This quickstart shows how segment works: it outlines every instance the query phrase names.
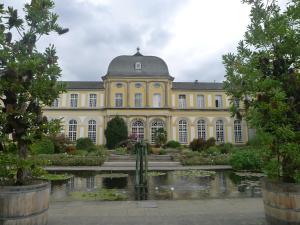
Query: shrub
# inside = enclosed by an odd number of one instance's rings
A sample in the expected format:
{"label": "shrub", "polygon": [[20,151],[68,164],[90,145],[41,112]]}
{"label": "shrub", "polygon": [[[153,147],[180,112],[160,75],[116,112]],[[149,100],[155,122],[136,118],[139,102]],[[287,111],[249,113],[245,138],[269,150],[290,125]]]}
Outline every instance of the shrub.
{"label": "shrub", "polygon": [[116,148],[115,150],[117,153],[118,154],[122,155],[127,154],[127,148],[125,147],[118,147],[120,148]]}
{"label": "shrub", "polygon": [[76,144],[76,148],[78,149],[90,151],[94,150],[92,149],[95,145],[94,144],[90,138],[79,138],[78,140],[77,138]]}
{"label": "shrub", "polygon": [[231,152],[233,148],[233,145],[230,143],[224,143],[220,145],[219,146],[220,153],[225,154],[227,154]]}
{"label": "shrub", "polygon": [[225,154],[209,155],[204,154],[199,152],[195,152],[187,151],[186,153],[181,155],[180,160],[181,164],[184,165],[228,165],[229,163],[229,156]]}
{"label": "shrub", "polygon": [[205,150],[205,154],[206,153],[210,155],[219,155],[220,153],[220,149],[216,146],[212,146]]}
{"label": "shrub", "polygon": [[200,138],[196,139],[195,139],[191,142],[190,143],[189,147],[194,151],[201,151],[205,149],[206,145],[206,143],[204,139]]}
{"label": "shrub", "polygon": [[101,157],[97,156],[81,156],[77,155],[61,154],[52,154],[50,155],[39,155],[37,159],[33,157],[34,160],[40,160],[47,161],[48,165],[55,166],[101,166],[105,160],[104,156]]}
{"label": "shrub", "polygon": [[68,154],[74,155],[83,156],[84,156],[88,155],[88,151],[84,150],[75,150],[77,151],[73,151]]}
{"label": "shrub", "polygon": [[159,154],[160,155],[166,155],[167,153],[167,151],[163,149],[160,149]]}
{"label": "shrub", "polygon": [[212,146],[215,146],[216,144],[216,139],[213,137],[212,137],[206,140],[206,148],[208,148]]}
{"label": "shrub", "polygon": [[263,164],[262,159],[259,154],[258,151],[252,148],[243,148],[245,149],[240,149],[235,151],[231,156],[230,159],[230,163],[234,170],[244,170],[257,171],[261,171]]}
{"label": "shrub", "polygon": [[164,147],[167,148],[178,148],[182,145],[180,143],[174,140],[171,140],[167,142]]}
{"label": "shrub", "polygon": [[109,149],[113,149],[121,142],[127,139],[128,135],[128,131],[127,126],[124,120],[118,116],[117,116],[111,120],[107,123],[107,127],[105,131],[105,135],[107,143],[107,148]]}
{"label": "shrub", "polygon": [[30,149],[33,154],[53,154],[54,152],[54,145],[52,141],[48,139],[43,139],[33,143],[30,147]]}
{"label": "shrub", "polygon": [[250,140],[248,141],[248,145],[255,147],[259,147],[269,145],[273,144],[272,143],[273,139],[271,135],[264,132],[258,131],[254,137]]}
{"label": "shrub", "polygon": [[76,147],[74,145],[70,145],[65,148],[66,153],[71,154],[72,154],[76,151]]}
{"label": "shrub", "polygon": [[65,152],[65,148],[69,145],[72,143],[71,142],[68,137],[64,134],[60,134],[56,135],[53,135],[49,136],[49,139],[53,142],[54,146],[54,152],[57,153],[63,153]]}
{"label": "shrub", "polygon": [[156,130],[154,134],[155,143],[156,147],[160,147],[166,143],[167,139],[167,133],[164,128],[160,128]]}
{"label": "shrub", "polygon": [[96,150],[88,152],[88,156],[95,156],[102,157],[106,155],[105,149],[101,147],[96,147]]}

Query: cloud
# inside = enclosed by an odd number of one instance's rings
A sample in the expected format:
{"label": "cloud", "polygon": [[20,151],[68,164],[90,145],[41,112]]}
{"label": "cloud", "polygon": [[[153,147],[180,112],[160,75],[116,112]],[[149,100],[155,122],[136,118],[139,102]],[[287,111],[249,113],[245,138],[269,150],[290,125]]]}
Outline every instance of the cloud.
{"label": "cloud", "polygon": [[[71,29],[67,34],[60,36],[53,34],[40,40],[38,46],[41,51],[51,42],[56,46],[62,73],[62,80],[99,80],[106,73],[109,62],[118,55],[129,55],[134,54],[138,45],[143,55],[155,55],[164,59],[168,65],[170,73],[179,81],[189,81],[197,79],[201,81],[222,81],[224,77],[224,70],[221,59],[222,54],[235,50],[236,45],[243,35],[249,20],[249,7],[241,4],[240,0],[221,1],[217,0],[153,0],[149,1],[131,0],[55,0],[55,10],[60,16],[59,21],[62,26]],[[16,1],[4,0],[5,5],[12,5],[19,9],[30,0],[20,0]],[[285,0],[280,0],[280,4],[284,5]]]}

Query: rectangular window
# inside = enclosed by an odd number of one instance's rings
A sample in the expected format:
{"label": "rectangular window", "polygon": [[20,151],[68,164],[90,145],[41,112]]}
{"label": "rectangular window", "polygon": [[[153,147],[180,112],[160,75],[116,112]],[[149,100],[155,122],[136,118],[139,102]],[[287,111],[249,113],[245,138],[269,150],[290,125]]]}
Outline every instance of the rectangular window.
{"label": "rectangular window", "polygon": [[71,94],[70,97],[70,105],[72,108],[76,108],[78,105],[78,94]]}
{"label": "rectangular window", "polygon": [[234,98],[234,102],[233,103],[235,107],[235,108],[239,108],[239,99],[238,98]]}
{"label": "rectangular window", "polygon": [[140,93],[136,93],[135,96],[134,100],[135,104],[135,107],[142,107],[142,94]]}
{"label": "rectangular window", "polygon": [[89,107],[91,107],[92,108],[97,106],[97,95],[95,94],[90,94],[89,97]]}
{"label": "rectangular window", "polygon": [[119,93],[118,93],[116,94],[115,95],[115,106],[118,107],[123,107],[123,94]]}
{"label": "rectangular window", "polygon": [[202,95],[197,95],[197,107],[200,108],[204,108],[205,104],[204,106],[204,96]]}
{"label": "rectangular window", "polygon": [[184,109],[182,108],[186,108],[186,95],[179,95],[179,108]]}
{"label": "rectangular window", "polygon": [[220,95],[216,95],[215,98],[215,107],[218,108],[222,108],[223,106],[222,100],[222,96]]}
{"label": "rectangular window", "polygon": [[52,107],[57,108],[59,105],[59,101],[57,97],[52,103]]}
{"label": "rectangular window", "polygon": [[153,107],[155,107],[156,108],[161,107],[161,95],[159,94],[154,94],[153,97]]}

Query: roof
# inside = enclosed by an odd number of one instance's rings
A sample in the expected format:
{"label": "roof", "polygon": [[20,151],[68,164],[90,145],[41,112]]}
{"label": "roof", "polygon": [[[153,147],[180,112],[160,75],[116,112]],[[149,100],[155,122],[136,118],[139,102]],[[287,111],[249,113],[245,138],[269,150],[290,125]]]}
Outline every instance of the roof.
{"label": "roof", "polygon": [[104,89],[103,82],[93,81],[63,81],[62,83],[66,84],[66,89]]}
{"label": "roof", "polygon": [[[131,56],[132,55],[122,55],[115,58],[109,64],[106,76],[127,76],[140,77],[144,76],[165,77],[171,77],[169,74],[168,67],[164,60],[158,57],[154,56],[146,56],[142,55],[139,51],[137,53]],[[135,67],[136,63],[141,63],[141,69],[136,69]]]}
{"label": "roof", "polygon": [[209,82],[173,82],[173,86],[172,88],[176,90],[176,89],[181,90],[223,90],[223,83]]}

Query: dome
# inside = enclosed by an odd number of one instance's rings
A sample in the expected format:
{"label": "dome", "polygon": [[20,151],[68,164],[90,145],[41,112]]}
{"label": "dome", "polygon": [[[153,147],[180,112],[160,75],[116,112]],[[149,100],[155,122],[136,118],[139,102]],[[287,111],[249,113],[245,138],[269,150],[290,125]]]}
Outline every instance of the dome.
{"label": "dome", "polygon": [[151,76],[170,77],[167,65],[161,58],[154,56],[145,56],[141,54],[138,49],[137,53],[131,56],[129,55],[122,55],[115,58],[110,62],[106,76]]}

